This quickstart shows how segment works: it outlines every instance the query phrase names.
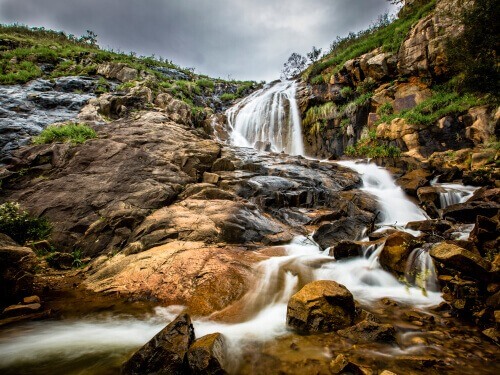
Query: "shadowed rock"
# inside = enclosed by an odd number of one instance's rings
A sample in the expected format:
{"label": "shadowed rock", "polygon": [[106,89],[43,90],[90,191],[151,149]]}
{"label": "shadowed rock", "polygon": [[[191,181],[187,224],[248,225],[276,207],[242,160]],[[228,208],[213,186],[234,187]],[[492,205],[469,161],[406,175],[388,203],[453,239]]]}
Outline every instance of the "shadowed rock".
{"label": "shadowed rock", "polygon": [[189,373],[186,356],[189,348],[195,339],[194,330],[189,315],[185,314],[181,314],[134,354],[128,361],[123,364],[121,373],[125,375],[159,374],[172,375],[184,375]]}

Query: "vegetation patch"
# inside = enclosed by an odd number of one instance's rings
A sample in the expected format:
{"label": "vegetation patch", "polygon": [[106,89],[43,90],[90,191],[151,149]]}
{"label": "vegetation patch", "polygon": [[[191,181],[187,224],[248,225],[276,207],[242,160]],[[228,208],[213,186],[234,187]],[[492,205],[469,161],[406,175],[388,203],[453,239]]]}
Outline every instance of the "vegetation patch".
{"label": "vegetation patch", "polygon": [[362,138],[353,146],[348,146],[345,150],[345,154],[352,157],[365,157],[369,158],[386,157],[395,158],[400,157],[401,151],[398,147],[391,145],[387,145],[380,142],[376,137],[376,132],[371,130],[367,136]]}
{"label": "vegetation patch", "polygon": [[344,38],[339,37],[332,44],[330,48],[330,52],[318,62],[310,66],[304,73],[303,78],[307,79],[311,77],[315,77],[326,69],[331,68],[335,71],[339,71],[348,60],[356,58],[377,48],[382,48],[384,52],[396,52],[411,28],[416,22],[431,12],[435,7],[436,0],[432,0],[427,4],[421,7],[416,8],[414,12],[391,22],[390,18],[386,15],[380,18],[378,22],[366,30],[355,33],[350,33]]}
{"label": "vegetation patch", "polygon": [[385,122],[389,123],[396,118],[404,118],[408,123],[422,125],[429,125],[434,123],[444,116],[453,115],[457,115],[466,111],[472,107],[487,103],[487,98],[479,98],[472,94],[467,94],[461,95],[456,92],[449,92],[439,89],[433,93],[432,97],[424,101],[415,107],[396,114],[387,112],[385,113],[380,113],[381,116],[377,123],[378,124]]}
{"label": "vegetation patch", "polygon": [[49,222],[44,218],[39,218],[32,216],[26,211],[21,209],[18,203],[11,202],[7,202],[0,205],[0,233],[4,233],[23,246],[28,241],[35,241],[47,238],[50,234],[52,228]]}
{"label": "vegetation patch", "polygon": [[72,123],[67,123],[69,124],[58,126],[50,126],[45,129],[37,136],[33,138],[33,144],[45,144],[57,142],[70,142],[76,144],[84,143],[87,140],[97,138],[96,132],[90,127],[84,124]]}

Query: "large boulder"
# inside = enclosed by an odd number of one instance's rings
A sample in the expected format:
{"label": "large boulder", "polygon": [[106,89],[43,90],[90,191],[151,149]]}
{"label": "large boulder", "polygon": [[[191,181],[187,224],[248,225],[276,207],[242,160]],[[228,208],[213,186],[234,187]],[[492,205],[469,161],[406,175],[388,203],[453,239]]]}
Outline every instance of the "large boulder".
{"label": "large boulder", "polygon": [[214,333],[202,337],[196,340],[189,349],[187,356],[189,366],[193,374],[218,375],[228,374],[226,369],[227,363],[226,353],[227,349],[224,337],[219,333]]}
{"label": "large boulder", "polygon": [[[242,297],[247,292],[253,278],[252,265],[259,260],[258,256],[237,248],[206,246],[202,242],[174,241],[173,242],[140,252],[141,245],[137,243],[130,244],[130,256],[121,253],[109,258],[104,256],[96,259],[84,283],[85,287],[92,291],[100,293],[116,293],[126,298],[139,299],[153,299],[163,305],[182,305],[187,307],[190,313],[198,315],[207,315],[225,308]],[[137,247],[138,254],[133,254],[132,247]]]}
{"label": "large boulder", "polygon": [[379,262],[384,269],[398,276],[399,275],[404,274],[408,258],[412,250],[416,245],[417,238],[405,232],[397,232],[392,234],[387,238],[384,246],[379,256]]}
{"label": "large boulder", "polygon": [[195,338],[194,329],[188,314],[181,314],[173,321],[163,329],[141,348],[133,354],[131,358],[124,363],[122,367],[122,374],[129,375],[156,374],[175,375],[186,375],[189,371],[186,355]]}
{"label": "large boulder", "polygon": [[18,302],[20,298],[33,294],[34,269],[36,264],[36,256],[30,248],[20,246],[9,237],[0,233],[0,306]]}
{"label": "large boulder", "polygon": [[382,324],[367,320],[365,320],[355,325],[338,331],[338,334],[351,340],[356,343],[378,342],[383,343],[394,343],[396,340],[396,332],[394,328],[391,324]]}
{"label": "large boulder", "polygon": [[477,279],[483,279],[487,277],[488,272],[491,268],[491,264],[478,255],[451,243],[444,242],[438,244],[431,249],[430,254],[433,259],[438,263],[439,268],[445,273],[454,273],[459,272],[464,275]]}
{"label": "large boulder", "polygon": [[353,296],[346,287],[333,281],[320,280],[307,284],[298,292],[291,297],[288,303],[287,312],[287,324],[298,331],[311,333],[318,332],[327,332],[334,331],[352,325],[355,317],[355,306]]}
{"label": "large boulder", "polygon": [[368,215],[359,215],[361,216],[343,218],[330,223],[324,224],[320,226],[313,236],[314,240],[319,244],[322,249],[325,249],[329,247],[334,247],[342,241],[356,239],[360,238],[367,228],[371,223],[371,217]]}
{"label": "large boulder", "polygon": [[407,173],[401,177],[397,179],[397,183],[401,186],[406,193],[413,196],[417,197],[417,190],[422,187],[428,184],[431,177],[431,173],[423,169],[417,169]]}

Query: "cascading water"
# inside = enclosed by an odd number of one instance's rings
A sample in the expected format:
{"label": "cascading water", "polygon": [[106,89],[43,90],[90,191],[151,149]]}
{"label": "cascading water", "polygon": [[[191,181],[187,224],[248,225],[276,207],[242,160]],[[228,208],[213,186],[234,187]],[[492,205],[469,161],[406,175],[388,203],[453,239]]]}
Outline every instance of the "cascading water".
{"label": "cascading water", "polygon": [[292,155],[304,155],[300,115],[296,99],[296,81],[283,81],[257,91],[226,111],[226,115],[231,136],[231,144],[242,147],[253,147],[261,151],[271,147],[267,151],[282,152]]}
{"label": "cascading water", "polygon": [[416,205],[407,199],[402,189],[395,184],[394,180],[388,171],[374,164],[351,161],[341,161],[336,163],[356,171],[361,176],[363,183],[361,190],[368,192],[376,197],[380,206],[380,213],[379,220],[381,225],[391,225],[403,228],[408,222],[426,220],[427,218],[424,212]]}
{"label": "cascading water", "polygon": [[424,291],[439,291],[437,275],[433,261],[429,253],[428,249],[420,248],[416,248],[411,253],[407,261],[405,276],[406,281],[412,285],[415,285],[419,287]]}
{"label": "cascading water", "polygon": [[454,204],[458,204],[466,202],[474,193],[478,188],[471,186],[465,186],[460,184],[450,183],[435,183],[431,185],[444,189],[444,192],[440,192],[440,208],[443,209],[449,206]]}

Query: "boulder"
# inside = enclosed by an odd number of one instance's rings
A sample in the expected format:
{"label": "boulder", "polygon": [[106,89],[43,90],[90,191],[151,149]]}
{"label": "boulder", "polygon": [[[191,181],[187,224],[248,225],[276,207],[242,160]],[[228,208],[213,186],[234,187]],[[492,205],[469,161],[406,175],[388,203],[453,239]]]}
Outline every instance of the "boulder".
{"label": "boulder", "polygon": [[401,186],[406,193],[412,196],[417,196],[417,190],[422,187],[428,184],[430,179],[432,175],[431,173],[423,169],[417,169],[407,173],[401,177],[396,180],[397,184]]}
{"label": "boulder", "polygon": [[98,66],[97,70],[97,74],[101,75],[109,79],[116,79],[122,82],[126,82],[137,79],[138,75],[138,70],[129,67],[123,63],[117,63],[111,62],[109,63],[104,63]]}
{"label": "boulder", "polygon": [[371,342],[390,343],[394,343],[396,340],[396,332],[394,328],[391,324],[381,324],[367,320],[365,320],[355,325],[338,331],[338,334],[349,339],[355,343],[367,343]]}
{"label": "boulder", "polygon": [[412,250],[417,244],[417,238],[405,232],[396,232],[387,237],[385,244],[379,256],[379,262],[384,269],[398,276],[405,273],[406,265],[409,256]]}
{"label": "boulder", "polygon": [[220,176],[219,175],[214,173],[204,172],[203,175],[203,183],[217,184],[220,178]]}
{"label": "boulder", "polygon": [[47,256],[46,259],[48,264],[52,267],[61,270],[68,270],[72,268],[74,262],[74,258],[71,254],[67,253],[54,252]]}
{"label": "boulder", "polygon": [[430,254],[433,259],[438,262],[439,268],[445,271],[453,271],[458,272],[476,279],[484,279],[491,267],[491,264],[479,256],[471,252],[453,244],[445,242],[438,244],[431,249]]}
{"label": "boulder", "polygon": [[441,220],[438,219],[434,220],[427,220],[411,222],[407,223],[406,228],[409,229],[429,233],[443,233],[452,228],[452,224],[445,220]]}
{"label": "boulder", "polygon": [[389,71],[387,63],[387,59],[392,55],[388,53],[381,53],[371,58],[367,61],[368,71],[368,76],[374,80],[379,81],[385,78],[389,75]]}
{"label": "boulder", "polygon": [[16,302],[24,296],[28,296],[33,294],[34,269],[36,264],[37,259],[35,254],[30,248],[19,246],[9,237],[0,233],[0,306]]}
{"label": "boulder", "polygon": [[344,240],[350,240],[358,238],[365,232],[371,221],[369,216],[360,216],[343,218],[330,223],[321,225],[314,233],[313,238],[319,245],[323,249],[336,246],[339,243]]}
{"label": "boulder", "polygon": [[14,317],[24,315],[32,314],[38,312],[41,308],[41,304],[39,303],[31,303],[27,304],[22,304],[9,306],[3,310],[2,315],[1,313],[2,318]]}
{"label": "boulder", "polygon": [[291,327],[301,332],[313,333],[316,332],[327,332],[334,331],[349,326],[353,323],[355,316],[355,308],[353,296],[344,286],[333,281],[327,281],[321,280],[308,283],[298,292],[291,297],[288,303],[287,312],[287,324]]}
{"label": "boulder", "polygon": [[[349,361],[347,357],[343,354],[339,354],[330,362],[329,369],[331,374],[343,374],[364,375],[368,373],[363,369],[354,363]],[[369,371],[368,374],[371,374]]]}
{"label": "boulder", "polygon": [[442,214],[443,218],[461,223],[475,223],[478,216],[480,215],[489,218],[491,218],[499,214],[500,208],[500,203],[492,202],[487,202],[474,201],[451,205],[444,209]]}
{"label": "boulder", "polygon": [[191,125],[193,121],[191,109],[189,105],[181,100],[175,98],[171,95],[167,93],[161,93],[156,96],[154,102],[155,106],[161,108],[171,121],[187,125]]}
{"label": "boulder", "polygon": [[355,257],[363,255],[364,251],[370,247],[374,247],[380,245],[384,240],[372,241],[368,242],[344,240],[340,242],[330,249],[329,255],[334,257],[337,260]]}
{"label": "boulder", "polygon": [[224,337],[219,333],[214,333],[202,337],[196,340],[189,349],[187,356],[189,366],[193,374],[220,375],[227,374],[226,365],[227,361],[226,354],[227,349]]}
{"label": "boulder", "polygon": [[183,375],[189,372],[186,356],[188,350],[195,338],[194,329],[189,315],[184,313],[180,315],[173,321],[152,338],[152,339],[136,352],[122,365],[122,374],[129,375],[156,374]]}
{"label": "boulder", "polygon": [[440,204],[440,194],[446,193],[446,190],[444,188],[436,186],[425,186],[417,189],[417,196],[421,204],[430,203],[434,204],[438,208]]}

